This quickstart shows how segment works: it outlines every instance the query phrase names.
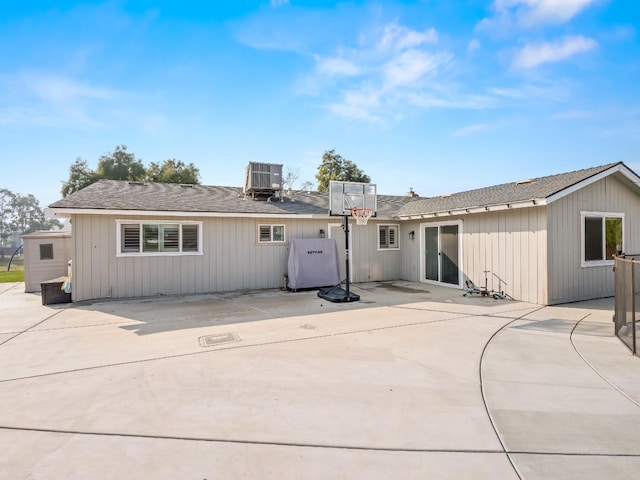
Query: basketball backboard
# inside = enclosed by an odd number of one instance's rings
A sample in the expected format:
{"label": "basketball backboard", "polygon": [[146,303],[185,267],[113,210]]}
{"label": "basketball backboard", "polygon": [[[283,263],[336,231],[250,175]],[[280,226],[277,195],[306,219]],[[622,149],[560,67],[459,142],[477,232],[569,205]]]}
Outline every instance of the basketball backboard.
{"label": "basketball backboard", "polygon": [[362,208],[371,209],[373,218],[377,215],[377,198],[376,185],[371,183],[336,181],[329,181],[329,215],[334,216],[351,216],[351,210],[355,208]]}

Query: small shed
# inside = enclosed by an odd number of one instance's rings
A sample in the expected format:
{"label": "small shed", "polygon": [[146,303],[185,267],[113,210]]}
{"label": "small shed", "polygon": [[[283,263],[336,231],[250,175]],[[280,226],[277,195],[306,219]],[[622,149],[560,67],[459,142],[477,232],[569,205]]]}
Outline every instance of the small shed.
{"label": "small shed", "polygon": [[25,292],[37,292],[41,290],[41,283],[59,277],[66,276],[68,272],[68,266],[72,256],[72,235],[70,231],[39,231],[23,235],[24,251]]}

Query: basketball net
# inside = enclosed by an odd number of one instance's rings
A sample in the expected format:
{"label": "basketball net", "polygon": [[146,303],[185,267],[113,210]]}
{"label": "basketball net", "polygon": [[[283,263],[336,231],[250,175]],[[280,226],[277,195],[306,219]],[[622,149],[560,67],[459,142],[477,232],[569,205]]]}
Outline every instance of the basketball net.
{"label": "basketball net", "polygon": [[351,214],[355,219],[357,225],[366,225],[369,219],[373,213],[373,209],[361,208],[355,208],[351,210]]}

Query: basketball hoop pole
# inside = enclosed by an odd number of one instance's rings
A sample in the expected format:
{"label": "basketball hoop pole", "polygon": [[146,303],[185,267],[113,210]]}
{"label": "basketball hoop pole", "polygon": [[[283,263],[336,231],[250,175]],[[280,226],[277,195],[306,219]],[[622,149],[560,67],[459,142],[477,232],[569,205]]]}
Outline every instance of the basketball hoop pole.
{"label": "basketball hoop pole", "polygon": [[346,215],[342,218],[344,219],[343,228],[345,234],[345,238],[346,276],[346,301],[349,301],[350,297],[350,259],[349,230],[349,216]]}

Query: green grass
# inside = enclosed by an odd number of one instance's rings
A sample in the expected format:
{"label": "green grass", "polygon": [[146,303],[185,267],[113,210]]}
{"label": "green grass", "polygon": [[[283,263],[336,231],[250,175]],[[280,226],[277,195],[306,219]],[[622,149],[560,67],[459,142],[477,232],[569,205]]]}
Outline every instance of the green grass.
{"label": "green grass", "polygon": [[14,257],[14,258],[11,264],[10,271],[7,271],[7,267],[9,262],[10,257],[5,255],[5,258],[0,258],[0,283],[17,282],[24,282],[24,261],[22,257]]}

